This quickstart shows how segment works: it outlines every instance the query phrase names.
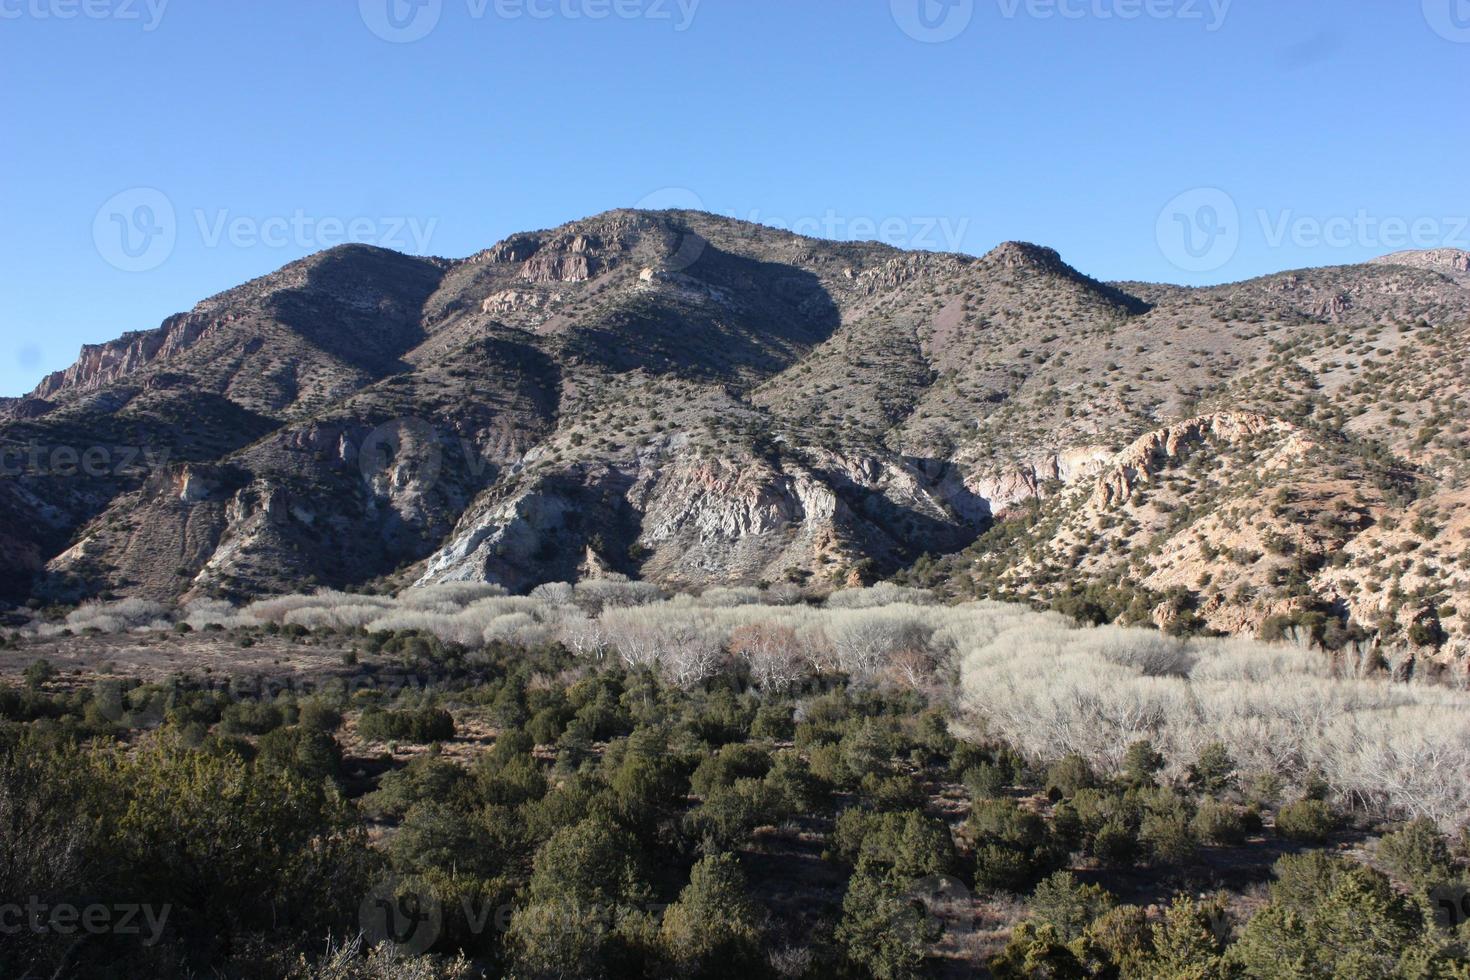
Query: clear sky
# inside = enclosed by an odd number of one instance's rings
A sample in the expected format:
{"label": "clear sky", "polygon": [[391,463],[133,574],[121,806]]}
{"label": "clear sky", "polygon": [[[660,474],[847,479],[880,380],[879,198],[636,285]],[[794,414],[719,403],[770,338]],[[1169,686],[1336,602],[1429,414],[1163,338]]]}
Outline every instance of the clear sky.
{"label": "clear sky", "polygon": [[689,206],[828,236],[979,253],[1008,238],[1047,243],[1092,276],[1209,283],[1296,267],[1357,261],[1406,246],[1470,246],[1466,96],[1470,89],[1470,0],[235,0],[0,0],[0,215],[0,394],[17,395],[74,359],[79,345],[147,327],[211,294],[347,237],[429,254],[463,257],[506,236],[625,205]]}

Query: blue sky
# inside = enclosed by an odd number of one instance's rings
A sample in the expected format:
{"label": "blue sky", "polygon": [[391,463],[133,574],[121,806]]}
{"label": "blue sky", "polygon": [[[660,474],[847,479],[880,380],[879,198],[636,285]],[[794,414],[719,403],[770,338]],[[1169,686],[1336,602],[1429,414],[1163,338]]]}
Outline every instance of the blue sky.
{"label": "blue sky", "polygon": [[1405,246],[1470,245],[1465,96],[1470,78],[1470,0],[344,0],[0,0],[0,215],[0,394],[17,395],[73,360],[80,345],[147,328],[204,297],[347,237],[445,256],[465,256],[503,237],[624,205],[685,205],[836,237],[882,238],[899,245],[981,252],[1008,238],[1044,242],[1096,277],[1216,283],[1299,266],[1354,262]]}

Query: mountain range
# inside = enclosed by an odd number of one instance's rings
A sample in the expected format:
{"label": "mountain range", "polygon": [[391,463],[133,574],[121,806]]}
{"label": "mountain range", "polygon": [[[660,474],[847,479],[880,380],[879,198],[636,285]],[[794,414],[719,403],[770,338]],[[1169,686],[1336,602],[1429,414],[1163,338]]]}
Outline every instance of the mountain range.
{"label": "mountain range", "polygon": [[980,258],[820,240],[702,213],[615,211],[547,231],[519,234],[464,260],[421,258],[356,244],[319,253],[212,298],[156,327],[92,347],[25,398],[0,400],[0,589],[13,600],[73,602],[93,596],[244,597],[321,587],[380,590],[418,583],[487,579],[515,589],[615,572],[681,589],[717,584],[787,584],[813,591],[893,577],[956,595],[1033,599],[1097,621],[1151,621],[1168,630],[1292,636],[1399,663],[1457,663],[1470,656],[1470,371],[1470,254],[1450,249],[1392,255],[1368,264],[1301,270],[1210,288],[1092,280],[1045,247],[1007,242]]}

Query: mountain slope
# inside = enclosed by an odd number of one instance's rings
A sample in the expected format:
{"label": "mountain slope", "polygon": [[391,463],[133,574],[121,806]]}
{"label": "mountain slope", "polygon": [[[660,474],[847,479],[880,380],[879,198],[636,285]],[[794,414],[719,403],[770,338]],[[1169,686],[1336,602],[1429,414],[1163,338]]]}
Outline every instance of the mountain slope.
{"label": "mountain slope", "polygon": [[[1368,265],[1297,271],[1210,289],[1093,281],[1041,247],[1010,242],[979,258],[814,240],[700,213],[614,211],[551,230],[516,235],[464,261],[423,260],[359,246],[331,250],[207,301],[156,330],[93,348],[27,398],[0,404],[0,449],[32,453],[0,489],[0,549],[11,595],[229,595],[408,582],[492,579],[516,588],[610,570],[679,586],[788,580],[819,587],[903,572],[960,593],[1020,594],[1183,628],[1249,632],[1305,624],[1321,638],[1371,647],[1377,635],[1451,659],[1468,647],[1463,495],[1470,468],[1463,362],[1470,349],[1470,271],[1454,250],[1393,256]],[[55,464],[101,446],[109,464],[77,473]]]}

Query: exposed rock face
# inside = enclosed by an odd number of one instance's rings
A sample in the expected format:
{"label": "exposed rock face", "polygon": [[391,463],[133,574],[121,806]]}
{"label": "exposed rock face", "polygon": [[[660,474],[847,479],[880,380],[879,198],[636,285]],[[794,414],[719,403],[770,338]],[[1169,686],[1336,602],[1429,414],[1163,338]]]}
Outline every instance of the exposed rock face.
{"label": "exposed rock face", "polygon": [[1333,322],[1340,322],[1345,314],[1352,309],[1353,301],[1350,295],[1343,293],[1331,297],[1317,305],[1313,312],[1317,318]]}
{"label": "exposed rock face", "polygon": [[487,579],[518,588],[556,579],[575,557],[589,551],[608,567],[682,585],[775,581],[794,568],[808,575],[847,575],[852,566],[875,557],[889,564],[919,555],[926,545],[959,546],[977,533],[946,494],[946,486],[890,457],[849,457],[814,448],[776,459],[695,456],[686,436],[653,443],[621,467],[574,465],[491,490],[467,512],[445,546],[427,561],[420,583]]}
{"label": "exposed rock face", "polygon": [[591,261],[587,255],[541,253],[526,262],[523,272],[523,278],[534,283],[555,283],[584,282],[592,277]]}
{"label": "exposed rock face", "polygon": [[1067,485],[1097,474],[1115,454],[1108,447],[1094,446],[1067,450],[1009,468],[1001,472],[972,477],[965,483],[974,495],[985,502],[987,515],[1002,516],[1017,503],[1043,497],[1049,484]]}
{"label": "exposed rock face", "polygon": [[983,260],[1010,269],[1034,269],[1040,271],[1061,272],[1068,269],[1057,250],[1027,243],[1011,241],[1003,243],[986,255]]}
{"label": "exposed rock face", "polygon": [[168,358],[193,345],[207,329],[208,323],[203,317],[192,315],[179,315],[171,318],[155,330],[128,334],[117,340],[99,345],[84,345],[78,361],[66,370],[49,375],[33,392],[33,398],[44,399],[64,389],[83,391],[95,389],[136,372],[160,358]]}
{"label": "exposed rock face", "polygon": [[444,263],[356,245],[328,250],[202,302],[191,312],[170,317],[158,329],[130,334],[107,344],[85,346],[76,365],[47,377],[33,394],[55,403],[75,404],[90,396],[121,398],[118,408],[139,389],[160,390],[170,388],[221,395],[233,404],[269,416],[316,410],[402,367],[400,358],[425,338],[421,318],[424,301],[443,279]]}
{"label": "exposed rock face", "polygon": [[1470,252],[1454,248],[1441,248],[1421,251],[1412,251],[1395,253],[1372,260],[1375,264],[1407,266],[1424,269],[1430,269],[1462,274],[1470,274]]}
{"label": "exposed rock face", "polygon": [[[358,246],[330,250],[208,300],[154,330],[93,347],[25,400],[0,401],[0,589],[73,599],[108,591],[166,598],[475,578],[518,588],[612,570],[677,586],[795,580],[818,589],[942,564],[940,585],[1048,599],[1098,583],[1147,589],[1153,621],[1252,632],[1272,617],[1322,615],[1366,629],[1395,624],[1449,656],[1470,642],[1470,559],[1465,558],[1470,402],[1470,261],[1454,249],[1388,257],[1372,265],[1297,271],[1208,289],[1093,281],[1046,248],[1011,241],[981,257],[903,252],[872,243],[826,242],[697,213],[617,211],[556,229],[515,235],[464,261],[426,260]],[[90,473],[56,466],[90,451],[107,465]]]}
{"label": "exposed rock face", "polygon": [[523,263],[540,249],[542,243],[540,237],[535,235],[516,235],[500,243],[483,253],[479,258],[492,263]]}
{"label": "exposed rock face", "polygon": [[541,248],[525,262],[522,272],[523,279],[535,283],[569,283],[584,282],[592,278],[601,265],[599,259],[603,244],[596,238],[579,234],[553,240]]}
{"label": "exposed rock face", "polygon": [[1139,485],[1148,483],[1153,475],[1166,465],[1178,460],[1188,451],[1210,441],[1231,445],[1238,445],[1267,434],[1291,434],[1291,445],[1282,451],[1300,456],[1308,447],[1293,427],[1285,423],[1250,413],[1217,413],[1188,420],[1142,436],[1110,461],[1098,480],[1090,504],[1099,511],[1128,499]]}
{"label": "exposed rock face", "polygon": [[482,311],[488,314],[497,315],[537,310],[559,303],[563,297],[558,293],[547,294],[512,290],[504,290],[489,297],[482,303]]}

